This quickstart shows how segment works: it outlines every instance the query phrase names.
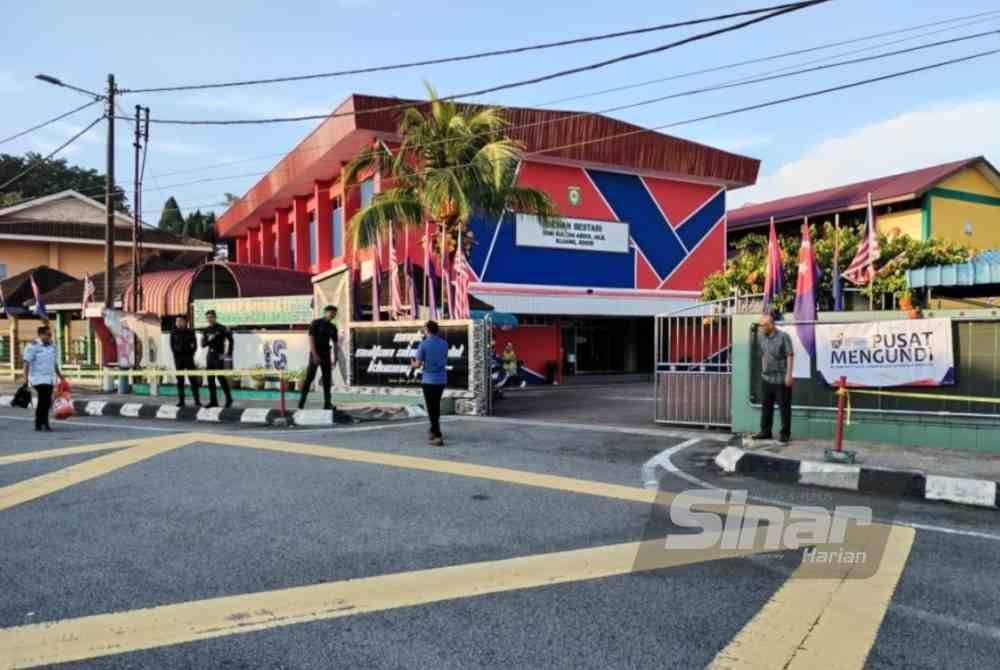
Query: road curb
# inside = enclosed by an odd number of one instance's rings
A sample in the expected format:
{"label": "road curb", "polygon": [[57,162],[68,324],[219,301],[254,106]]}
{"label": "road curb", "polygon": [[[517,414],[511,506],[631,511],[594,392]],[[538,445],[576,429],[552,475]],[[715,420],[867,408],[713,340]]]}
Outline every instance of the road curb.
{"label": "road curb", "polygon": [[[91,400],[75,400],[73,404],[76,415],[89,416],[102,416],[132,419],[153,419],[175,421],[256,425],[275,425],[282,415],[279,410],[266,408],[198,408],[190,406],[178,407],[174,404],[161,404]],[[354,415],[351,410],[337,410],[335,417],[332,410],[309,409],[301,410],[287,410],[285,415],[291,425],[312,427],[374,420],[364,415]],[[425,417],[426,413],[423,407],[418,405],[404,405],[398,416],[386,416],[382,420],[392,420]],[[13,396],[1,395],[0,407],[9,407]]]}
{"label": "road curb", "polygon": [[1000,509],[1000,484],[990,480],[942,476],[909,470],[897,470],[792,459],[746,450],[733,446],[728,446],[715,456],[714,462],[722,471],[780,482],[898,496],[996,509]]}

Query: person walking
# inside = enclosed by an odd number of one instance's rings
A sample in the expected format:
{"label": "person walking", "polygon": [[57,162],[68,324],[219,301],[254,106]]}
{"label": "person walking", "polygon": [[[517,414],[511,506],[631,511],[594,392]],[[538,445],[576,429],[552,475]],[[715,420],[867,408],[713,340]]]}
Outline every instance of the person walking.
{"label": "person walking", "polygon": [[49,421],[49,414],[52,404],[53,391],[56,380],[66,381],[57,363],[57,353],[52,341],[52,333],[50,327],[45,325],[38,328],[37,332],[38,338],[28,345],[23,356],[25,365],[24,372],[28,384],[36,389],[37,397],[35,420],[35,431],[52,431]]}
{"label": "person walking", "polygon": [[526,382],[522,377],[520,373],[520,366],[514,346],[509,340],[506,344],[502,357],[504,370],[507,376],[507,381],[519,383],[520,387],[523,388],[526,386]]}
{"label": "person walking", "polygon": [[[175,370],[182,371],[190,371],[196,369],[194,358],[198,347],[196,334],[188,325],[187,317],[182,315],[175,318],[175,326],[170,335],[170,345],[174,360]],[[186,377],[190,383],[195,407],[201,408],[200,395],[200,377],[196,375],[190,375]],[[178,407],[185,407],[185,375],[177,375]]]}
{"label": "person walking", "polygon": [[324,395],[324,410],[334,410],[331,397],[332,377],[332,368],[337,362],[338,330],[334,323],[338,310],[336,306],[329,305],[324,308],[323,316],[312,321],[309,328],[310,358],[305,381],[302,388],[298,408],[304,410],[309,392],[315,380],[317,370],[321,370],[321,379]]}
{"label": "person walking", "polygon": [[[208,348],[206,370],[225,370],[225,362],[232,354],[234,338],[231,330],[217,321],[217,316],[215,310],[208,310],[205,315],[209,325],[202,330],[202,345]],[[228,380],[224,375],[217,378],[212,374],[208,379],[209,397],[210,401],[208,407],[219,407],[216,387],[217,381],[221,387],[226,398],[225,407],[230,408],[233,404],[232,396]]]}
{"label": "person walking", "polygon": [[779,405],[781,420],[780,442],[785,443],[790,442],[791,430],[791,409],[794,363],[794,350],[790,335],[776,328],[773,316],[765,314],[759,321],[758,342],[762,357],[762,374],[761,387],[762,409],[760,432],[752,437],[762,440],[772,439],[772,435],[775,401]]}
{"label": "person walking", "polygon": [[424,337],[417,349],[415,358],[411,363],[411,369],[421,369],[421,384],[430,423],[430,445],[443,447],[444,443],[440,425],[441,401],[447,382],[447,373],[448,343],[439,334],[439,327],[436,321],[428,320],[424,327]]}

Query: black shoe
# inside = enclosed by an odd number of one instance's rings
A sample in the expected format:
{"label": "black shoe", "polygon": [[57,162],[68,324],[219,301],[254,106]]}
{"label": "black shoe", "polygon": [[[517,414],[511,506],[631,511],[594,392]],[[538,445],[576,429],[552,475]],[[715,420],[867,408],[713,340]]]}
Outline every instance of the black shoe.
{"label": "black shoe", "polygon": [[326,403],[323,409],[326,410],[331,411],[335,410],[334,404],[330,403]]}
{"label": "black shoe", "polygon": [[218,408],[219,406],[217,402],[213,401],[206,405],[206,408]]}
{"label": "black shoe", "polygon": [[176,404],[176,407],[181,408],[182,408],[186,407],[185,402],[182,400]]}
{"label": "black shoe", "polygon": [[201,409],[203,407],[200,401],[196,400],[194,403],[194,407],[197,409]]}
{"label": "black shoe", "polygon": [[36,432],[40,432],[42,431],[42,427],[40,426],[35,426],[35,428]]}
{"label": "black shoe", "polygon": [[790,435],[784,434],[783,434],[779,436],[778,441],[781,443],[789,443],[790,441]]}
{"label": "black shoe", "polygon": [[768,433],[761,432],[752,436],[752,439],[757,440],[769,440],[773,439],[772,434]]}
{"label": "black shoe", "polygon": [[45,425],[43,429],[47,432],[52,432],[53,430],[51,426],[49,425]]}
{"label": "black shoe", "polygon": [[233,400],[232,399],[228,399],[225,404],[225,408],[227,409],[232,408],[233,404]]}

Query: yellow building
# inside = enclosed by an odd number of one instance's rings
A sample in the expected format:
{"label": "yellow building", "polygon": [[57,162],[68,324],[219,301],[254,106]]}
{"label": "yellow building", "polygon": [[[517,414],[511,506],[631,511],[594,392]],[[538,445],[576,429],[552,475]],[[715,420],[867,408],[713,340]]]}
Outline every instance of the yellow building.
{"label": "yellow building", "polygon": [[869,193],[872,198],[879,230],[887,235],[896,230],[919,240],[934,238],[957,242],[975,250],[1000,249],[1000,172],[981,156],[894,175],[742,207],[728,212],[728,228],[731,238],[746,232],[759,232],[767,227],[772,216],[777,226],[798,227],[806,220],[814,222],[831,221],[839,213],[843,226],[863,222]]}
{"label": "yellow building", "polygon": [[[105,205],[74,191],[69,190],[0,209],[0,280],[39,266],[46,266],[80,279],[87,272],[92,275],[103,271],[105,267]],[[208,255],[212,248],[206,243],[181,237],[158,229],[145,228],[142,237],[143,254],[148,255],[163,251],[183,251],[202,250]],[[115,266],[129,262],[132,254],[132,218],[116,213],[115,250]]]}

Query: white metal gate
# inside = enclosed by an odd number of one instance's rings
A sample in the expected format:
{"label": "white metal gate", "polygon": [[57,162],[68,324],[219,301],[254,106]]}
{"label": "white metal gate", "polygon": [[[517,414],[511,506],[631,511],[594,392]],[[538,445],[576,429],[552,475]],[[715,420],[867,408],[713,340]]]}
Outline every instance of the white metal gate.
{"label": "white metal gate", "polygon": [[732,362],[731,355],[733,313],[760,310],[759,296],[747,296],[695,305],[655,318],[655,422],[667,424],[692,425],[704,427],[729,427],[732,421],[731,406]]}

